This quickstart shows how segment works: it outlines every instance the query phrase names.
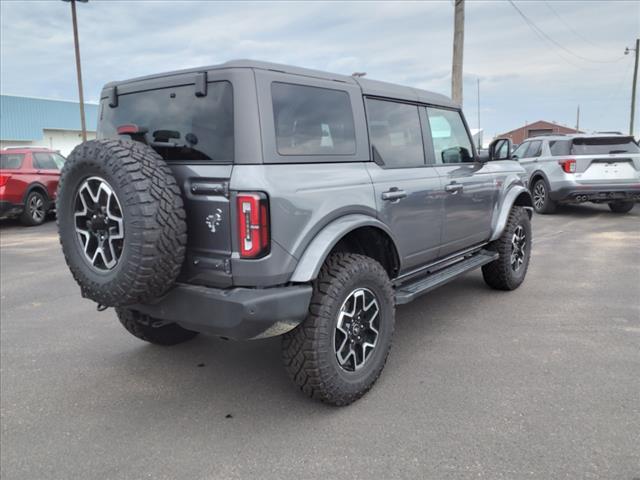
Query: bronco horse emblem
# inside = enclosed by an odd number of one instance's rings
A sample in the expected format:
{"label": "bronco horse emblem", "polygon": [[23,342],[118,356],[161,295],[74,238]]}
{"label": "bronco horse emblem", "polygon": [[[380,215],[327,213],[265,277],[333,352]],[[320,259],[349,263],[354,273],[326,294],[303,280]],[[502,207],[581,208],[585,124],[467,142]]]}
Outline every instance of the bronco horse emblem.
{"label": "bronco horse emblem", "polygon": [[212,233],[216,233],[216,228],[221,224],[222,220],[222,210],[218,207],[215,212],[216,213],[211,214],[206,217],[205,222],[207,226]]}

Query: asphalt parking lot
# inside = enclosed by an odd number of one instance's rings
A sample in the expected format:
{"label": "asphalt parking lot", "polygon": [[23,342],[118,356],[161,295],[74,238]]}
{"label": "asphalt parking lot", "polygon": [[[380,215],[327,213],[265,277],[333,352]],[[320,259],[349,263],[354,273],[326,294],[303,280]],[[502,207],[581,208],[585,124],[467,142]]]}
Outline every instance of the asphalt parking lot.
{"label": "asphalt parking lot", "polygon": [[555,216],[534,217],[534,250],[528,277],[521,289],[509,293],[490,291],[476,271],[398,310],[395,340],[385,371],[371,393],[348,408],[335,408],[312,402],[296,390],[281,367],[279,338],[250,342],[227,342],[202,335],[189,343],[167,348],[148,345],[131,336],[120,325],[111,309],[99,314],[91,301],[82,300],[61,256],[54,221],[39,228],[24,228],[13,222],[0,223],[1,299],[1,473],[2,479],[130,479],[335,478],[372,479],[417,478],[558,479],[640,479],[640,205],[627,215],[614,215],[604,206],[563,207]]}

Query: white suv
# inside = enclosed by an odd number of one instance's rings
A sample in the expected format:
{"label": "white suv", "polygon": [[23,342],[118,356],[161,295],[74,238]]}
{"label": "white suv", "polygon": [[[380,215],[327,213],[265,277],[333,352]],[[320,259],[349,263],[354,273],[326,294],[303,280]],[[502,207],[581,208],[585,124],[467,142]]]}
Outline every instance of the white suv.
{"label": "white suv", "polygon": [[640,201],[640,148],[634,138],[630,136],[604,134],[586,135],[566,135],[543,136],[527,139],[513,153],[512,158],[519,161],[527,172],[536,213],[553,213],[558,203],[580,203],[584,202],[607,203],[612,211],[618,213],[627,213],[632,209],[635,203]]}

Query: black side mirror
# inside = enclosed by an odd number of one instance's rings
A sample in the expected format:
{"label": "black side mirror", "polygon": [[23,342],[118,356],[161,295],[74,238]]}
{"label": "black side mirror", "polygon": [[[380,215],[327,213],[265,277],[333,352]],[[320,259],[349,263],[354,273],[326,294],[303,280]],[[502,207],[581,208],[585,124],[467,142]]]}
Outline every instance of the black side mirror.
{"label": "black side mirror", "polygon": [[512,143],[510,139],[495,139],[489,146],[489,160],[507,160],[511,158]]}

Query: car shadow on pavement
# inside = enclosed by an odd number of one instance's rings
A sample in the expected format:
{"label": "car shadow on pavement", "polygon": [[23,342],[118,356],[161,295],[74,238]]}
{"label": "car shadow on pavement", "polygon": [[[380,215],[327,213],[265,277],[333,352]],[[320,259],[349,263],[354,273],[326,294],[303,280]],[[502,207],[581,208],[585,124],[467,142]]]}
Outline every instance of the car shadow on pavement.
{"label": "car shadow on pavement", "polygon": [[[159,402],[165,407],[172,404],[184,414],[199,415],[204,408],[214,416],[255,417],[255,410],[268,412],[269,416],[316,413],[320,416],[337,412],[335,408],[309,399],[297,389],[289,379],[280,360],[280,337],[250,341],[227,341],[200,334],[192,341],[172,347],[162,347],[135,342],[133,348],[110,355],[111,368],[120,373],[112,380],[132,385],[157,385],[157,393],[144,401]],[[479,275],[468,275],[410,304],[397,308],[395,337],[386,368],[374,389],[394,388],[390,384],[385,388],[385,379],[403,374],[402,369],[412,369],[410,362],[394,360],[409,358],[425,348],[433,334],[447,335],[447,329],[465,318],[451,318],[447,313],[449,305],[462,304],[471,292],[490,292]],[[364,397],[361,401],[376,401],[374,393]]]}
{"label": "car shadow on pavement", "polygon": [[637,204],[628,214],[619,214],[611,212],[607,204],[600,204],[586,203],[584,204],[575,204],[559,205],[555,213],[550,215],[544,215],[547,216],[565,216],[563,215],[574,217],[592,217],[604,214],[615,216],[633,215],[637,216],[640,212],[640,208]]}

